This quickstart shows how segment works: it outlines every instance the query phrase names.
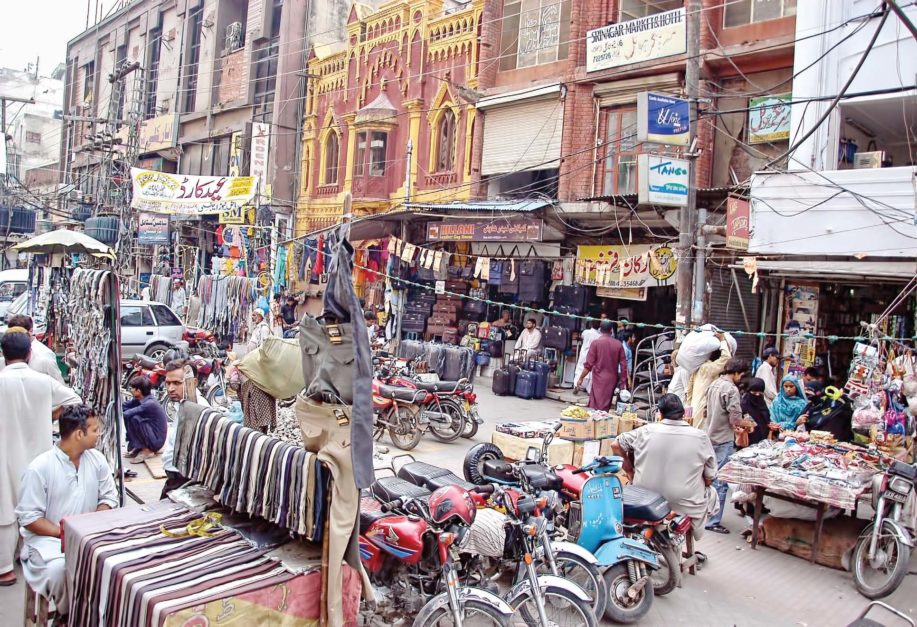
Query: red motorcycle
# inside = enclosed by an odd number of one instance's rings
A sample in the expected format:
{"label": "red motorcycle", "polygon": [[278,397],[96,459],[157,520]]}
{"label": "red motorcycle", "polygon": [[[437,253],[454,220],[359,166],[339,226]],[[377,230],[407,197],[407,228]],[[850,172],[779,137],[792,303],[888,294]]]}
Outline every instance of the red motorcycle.
{"label": "red motorcycle", "polygon": [[198,389],[213,409],[228,408],[231,402],[226,386],[224,362],[221,357],[208,358],[198,354],[193,354],[188,357],[188,362],[197,373]]}
{"label": "red motorcycle", "polygon": [[361,499],[359,548],[363,564],[372,582],[380,591],[373,613],[392,624],[407,614],[418,614],[412,624],[416,627],[432,627],[443,623],[460,627],[465,624],[507,626],[514,611],[507,603],[492,593],[462,584],[457,569],[458,548],[474,521],[477,510],[469,493],[458,486],[442,487],[431,494],[395,477],[386,477],[376,481],[370,488],[371,497]]}
{"label": "red motorcycle", "polygon": [[165,380],[166,371],[162,362],[142,354],[135,354],[132,358],[123,364],[122,371],[122,387],[125,391],[129,391],[129,384],[132,378],[139,376],[145,376],[150,380],[152,388],[158,392],[161,390]]}
{"label": "red motorcycle", "polygon": [[428,396],[427,392],[412,387],[388,385],[374,377],[372,384],[372,403],[374,414],[374,439],[379,440],[386,429],[394,445],[403,450],[410,450],[416,447],[420,440],[424,431],[423,418],[419,405]]}
{"label": "red motorcycle", "polygon": [[219,349],[217,345],[217,339],[215,334],[202,328],[192,327],[186,327],[182,335],[182,340],[188,344],[188,352],[193,355],[196,354],[211,358],[219,357]]}

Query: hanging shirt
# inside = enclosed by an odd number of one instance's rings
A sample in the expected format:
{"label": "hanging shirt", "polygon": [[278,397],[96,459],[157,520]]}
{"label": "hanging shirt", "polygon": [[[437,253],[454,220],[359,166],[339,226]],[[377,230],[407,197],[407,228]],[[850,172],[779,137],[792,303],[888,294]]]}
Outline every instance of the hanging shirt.
{"label": "hanging shirt", "polygon": [[22,474],[32,460],[52,447],[52,410],[60,406],[80,403],[81,399],[69,388],[48,376],[34,371],[24,362],[16,362],[6,367],[0,374],[0,401],[4,407],[0,421],[0,525],[10,525],[16,521],[15,507]]}
{"label": "hanging shirt", "polygon": [[105,504],[112,508],[118,507],[118,497],[110,466],[101,452],[94,449],[83,452],[77,469],[66,453],[57,446],[53,446],[32,461],[23,474],[19,503],[15,510],[23,539],[22,560],[27,561],[30,548],[39,552],[45,561],[61,556],[61,542],[59,538],[37,535],[25,528],[42,517],[57,525],[64,517],[96,511],[99,505]]}

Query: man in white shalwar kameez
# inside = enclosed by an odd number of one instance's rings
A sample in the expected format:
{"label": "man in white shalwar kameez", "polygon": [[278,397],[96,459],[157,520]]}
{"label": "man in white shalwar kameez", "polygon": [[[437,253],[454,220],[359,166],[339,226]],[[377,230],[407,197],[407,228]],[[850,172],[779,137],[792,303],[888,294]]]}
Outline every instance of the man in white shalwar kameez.
{"label": "man in white shalwar kameez", "polygon": [[103,454],[95,448],[100,432],[100,420],[86,404],[65,407],[59,418],[61,441],[33,460],[23,474],[19,502],[16,512],[23,541],[20,557],[25,579],[33,589],[52,600],[59,614],[66,614],[69,610],[65,567],[61,541],[61,520],[66,517],[118,507],[118,497],[111,469]]}
{"label": "man in white shalwar kameez", "polygon": [[[32,318],[26,315],[16,315],[7,319],[8,328],[20,327],[26,330],[31,338],[31,354],[28,363],[29,367],[38,372],[46,374],[63,384],[64,382],[57,360],[56,353],[35,338]],[[0,355],[0,372],[5,366],[5,360]]]}
{"label": "man in white shalwar kameez", "polygon": [[20,478],[30,462],[52,446],[52,412],[60,406],[80,403],[80,398],[69,388],[48,376],[31,369],[28,364],[31,348],[31,339],[28,333],[11,328],[4,334],[0,344],[7,365],[0,374],[0,482],[0,587],[15,584],[14,558],[19,536],[15,510],[20,489]]}
{"label": "man in white shalwar kameez", "polygon": [[[582,332],[582,343],[574,374],[574,382],[579,381],[591,344],[601,335],[598,329],[600,324],[600,320],[592,320],[589,327]],[[589,373],[584,380],[583,388],[588,394],[591,390],[592,377]]]}

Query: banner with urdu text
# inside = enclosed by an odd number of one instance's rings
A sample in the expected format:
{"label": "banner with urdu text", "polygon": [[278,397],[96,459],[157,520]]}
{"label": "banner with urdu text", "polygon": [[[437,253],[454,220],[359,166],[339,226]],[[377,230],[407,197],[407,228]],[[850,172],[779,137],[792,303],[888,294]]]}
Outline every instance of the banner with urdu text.
{"label": "banner with urdu text", "polygon": [[257,189],[256,178],[249,176],[231,177],[182,175],[132,168],[133,196],[131,206],[142,211],[199,216],[217,214],[238,209],[245,205],[251,204]]}

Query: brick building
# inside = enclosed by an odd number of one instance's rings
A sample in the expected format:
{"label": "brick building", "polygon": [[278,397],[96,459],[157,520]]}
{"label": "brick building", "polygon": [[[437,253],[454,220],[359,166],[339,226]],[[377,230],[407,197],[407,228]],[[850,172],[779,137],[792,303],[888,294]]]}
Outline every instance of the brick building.
{"label": "brick building", "polygon": [[303,138],[301,188],[297,213],[297,233],[303,233],[335,223],[340,219],[345,194],[352,194],[354,214],[367,215],[396,209],[407,202],[468,198],[471,193],[472,140],[476,114],[472,96],[478,84],[478,35],[484,4],[483,0],[458,3],[451,0],[396,0],[383,4],[374,12],[364,5],[353,4],[347,26],[347,40],[336,45],[313,47],[307,67],[311,79],[306,100]]}

